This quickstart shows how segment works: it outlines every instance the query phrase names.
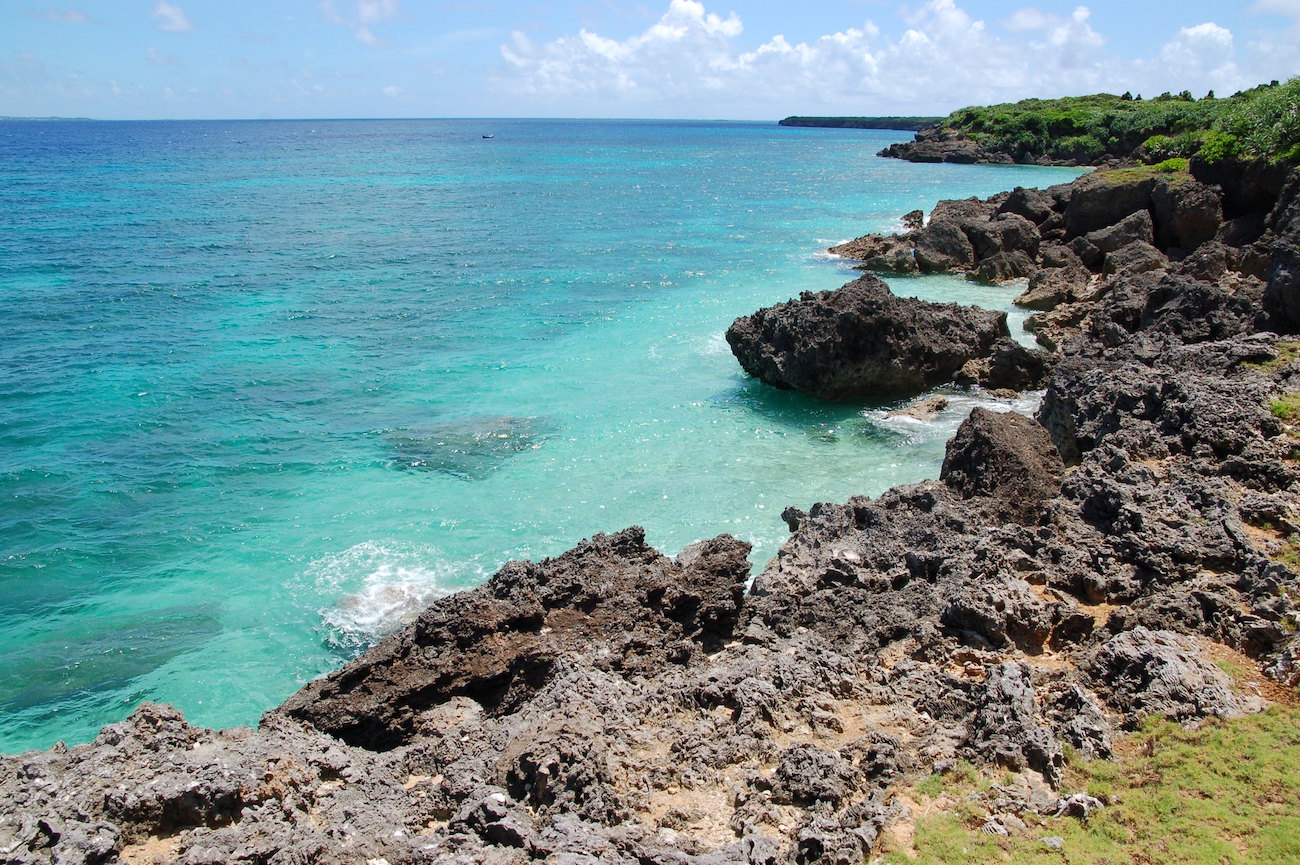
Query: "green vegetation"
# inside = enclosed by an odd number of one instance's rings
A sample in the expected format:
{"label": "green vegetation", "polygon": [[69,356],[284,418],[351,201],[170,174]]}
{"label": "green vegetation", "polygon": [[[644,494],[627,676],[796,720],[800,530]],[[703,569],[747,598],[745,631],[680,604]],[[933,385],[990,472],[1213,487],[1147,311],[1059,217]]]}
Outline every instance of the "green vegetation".
{"label": "green vegetation", "polygon": [[1300,572],[1300,538],[1292,536],[1284,541],[1281,548],[1274,557],[1274,560],[1289,567],[1293,570]]}
{"label": "green vegetation", "polygon": [[1276,398],[1270,402],[1270,410],[1273,415],[1284,422],[1292,422],[1300,420],[1300,393],[1287,393]]}
{"label": "green vegetation", "polygon": [[825,117],[791,116],[779,121],[779,125],[790,127],[843,128],[870,129],[882,129],[906,131],[916,131],[938,123],[944,118],[938,117]]}
{"label": "green vegetation", "polygon": [[[1175,184],[1192,178],[1187,172],[1185,160],[1167,160],[1166,162],[1155,165],[1133,166],[1102,171],[1097,173],[1097,178],[1103,178],[1113,184],[1128,184],[1135,183],[1158,176],[1164,176],[1171,179]],[[1169,177],[1182,172],[1186,177]],[[1180,164],[1184,165],[1182,169],[1175,167]]]}
{"label": "green vegetation", "polygon": [[[1006,838],[981,833],[985,812],[967,798],[978,789],[964,777],[943,776],[946,798],[957,804],[932,811],[934,784],[926,781],[912,790],[921,801],[910,851],[888,841],[882,859],[892,865],[953,865],[957,863],[1066,863],[1070,865],[1134,865],[1157,862],[1172,865],[1278,865],[1300,862],[1300,708],[1279,705],[1257,715],[1229,721],[1210,721],[1192,732],[1166,721],[1152,721],[1124,743],[1117,761],[1083,761],[1070,754],[1063,790],[1084,790],[1108,804],[1085,823],[1071,818],[1050,818],[1022,815],[1029,827]],[[1059,850],[1050,849],[1041,839],[1053,835],[1065,841]]]}
{"label": "green vegetation", "polygon": [[959,109],[943,121],[942,127],[970,136],[987,149],[1008,154],[1019,161],[1038,156],[1087,164],[1109,157],[1137,157],[1152,164],[1199,155],[1211,162],[1226,158],[1300,163],[1300,77],[1281,84],[1274,82],[1220,99],[1210,94],[1199,100],[1186,91],[1145,100],[1140,96],[1103,94],[1047,100],[1031,99],[1013,103]]}

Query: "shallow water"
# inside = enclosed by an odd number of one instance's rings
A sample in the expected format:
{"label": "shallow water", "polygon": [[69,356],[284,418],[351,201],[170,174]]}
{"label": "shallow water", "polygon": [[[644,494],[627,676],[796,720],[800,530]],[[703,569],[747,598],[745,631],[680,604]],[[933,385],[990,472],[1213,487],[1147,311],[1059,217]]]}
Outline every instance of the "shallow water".
{"label": "shallow water", "polygon": [[[309,678],[330,669],[441,593],[476,584],[510,558],[554,556],[588,535],[639,523],[666,553],[723,531],[751,541],[759,568],[787,535],[779,512],[933,476],[969,396],[931,425],[882,420],[878,405],[827,404],[761,386],[741,374],[721,336],[734,317],[805,291],[836,287],[855,273],[820,251],[853,235],[896,227],[898,214],[945,199],[1066,181],[1077,173],[1061,169],[912,165],[871,155],[905,133],[781,129],[772,124],[542,121],[299,121],[228,123],[0,123],[0,285],[7,324],[0,351],[0,752],[85,740],[145,699],[172,702],[205,726],[251,723]],[[1008,309],[1017,290],[931,277],[894,281],[899,293]]]}

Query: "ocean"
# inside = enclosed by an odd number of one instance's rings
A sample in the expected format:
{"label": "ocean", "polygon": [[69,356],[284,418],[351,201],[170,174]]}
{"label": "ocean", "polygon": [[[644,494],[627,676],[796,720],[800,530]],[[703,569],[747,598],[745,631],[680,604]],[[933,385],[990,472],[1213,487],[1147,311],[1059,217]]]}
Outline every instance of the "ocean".
{"label": "ocean", "polygon": [[[443,594],[480,583],[508,559],[553,556],[594,534],[642,524],[651,543],[669,554],[723,531],[752,542],[756,573],[788,534],[780,512],[937,476],[945,442],[972,404],[1029,405],[952,391],[952,408],[931,424],[884,416],[891,404],[827,403],[777,391],[745,377],[722,337],[733,318],[809,290],[834,289],[857,274],[823,249],[868,231],[897,230],[901,213],[947,199],[1070,181],[1078,171],[1035,167],[915,165],[873,155],[909,133],[779,128],[775,123],[505,120],[222,122],[0,122],[0,753],[86,741],[145,699],[173,703],[203,726],[249,725],[311,678],[338,666]],[[933,277],[890,279],[896,293],[1009,310],[1019,289]]]}

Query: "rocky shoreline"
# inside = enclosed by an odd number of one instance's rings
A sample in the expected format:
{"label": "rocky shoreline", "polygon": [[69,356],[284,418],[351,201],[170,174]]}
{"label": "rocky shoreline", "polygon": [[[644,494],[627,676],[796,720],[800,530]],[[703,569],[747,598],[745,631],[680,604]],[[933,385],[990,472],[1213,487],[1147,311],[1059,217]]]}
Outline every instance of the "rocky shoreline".
{"label": "rocky shoreline", "polygon": [[[1028,277],[1042,337],[1056,352],[1038,375],[1047,392],[1036,418],[975,410],[949,444],[940,479],[783,514],[792,536],[746,589],[748,545],[726,535],[696,543],[671,560],[648,546],[639,528],[594,537],[553,560],[510,563],[481,587],[436,602],[413,624],[267,714],[257,729],[200,730],[171,708],[147,704],[89,744],[0,759],[0,862],[368,863],[477,862],[860,863],[911,817],[906,785],[966,761],[1006,771],[1008,778],[972,803],[1002,835],[1029,813],[1073,820],[1106,803],[1061,785],[1065,751],[1105,760],[1119,735],[1154,714],[1185,722],[1257,711],[1264,700],[1241,692],[1211,659],[1226,653],[1279,688],[1300,686],[1300,576],[1282,560],[1300,529],[1300,431],[1274,401],[1300,391],[1299,347],[1279,337],[1300,331],[1300,175],[1261,195],[1247,192],[1243,179],[1086,176],[1070,186],[939,205],[924,226],[894,238],[868,237],[847,250],[872,268],[960,270],[984,278]],[[842,368],[854,386],[787,384],[834,396],[851,393],[872,375],[840,361],[862,328],[888,330],[870,311],[952,317],[952,311],[897,311],[870,280],[736,323],[744,344],[782,369]],[[943,368],[992,387],[992,369],[1013,380],[1029,362],[997,341],[998,332]],[[917,364],[905,341],[892,340],[876,370]]]}

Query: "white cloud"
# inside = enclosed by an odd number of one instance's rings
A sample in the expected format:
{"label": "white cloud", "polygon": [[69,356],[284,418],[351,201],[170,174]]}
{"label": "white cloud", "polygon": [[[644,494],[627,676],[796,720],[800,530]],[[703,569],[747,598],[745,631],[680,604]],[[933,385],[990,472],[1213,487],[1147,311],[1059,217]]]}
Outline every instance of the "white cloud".
{"label": "white cloud", "polygon": [[401,14],[397,0],[359,0],[353,5],[351,14],[341,14],[333,0],[321,0],[317,7],[327,19],[333,23],[351,29],[359,42],[369,46],[380,45],[382,40],[372,31],[371,26],[397,18]]}
{"label": "white cloud", "polygon": [[1222,93],[1230,92],[1259,83],[1249,79],[1237,66],[1235,41],[1231,31],[1211,21],[1193,26],[1181,28],[1176,36],[1163,46],[1154,62],[1141,64],[1159,75],[1163,80],[1162,91],[1189,89],[1198,94],[1205,90],[1212,89]]}
{"label": "white cloud", "polygon": [[[904,14],[907,31],[890,40],[871,22],[795,44],[780,34],[760,34],[746,44],[744,25],[738,16],[720,17],[695,0],[672,0],[662,18],[641,32],[619,40],[586,29],[540,44],[517,30],[500,50],[505,64],[496,89],[529,99],[531,106],[628,114],[637,110],[667,116],[725,116],[729,105],[750,105],[750,116],[778,113],[928,114],[946,112],[962,105],[1102,91],[1156,93],[1187,88],[1228,92],[1254,82],[1244,81],[1242,53],[1229,30],[1211,23],[1184,28],[1147,58],[1126,61],[1107,52],[1105,37],[1092,27],[1090,9],[1080,5],[1067,15],[1025,6],[993,27],[967,13],[955,0],[930,0]],[[1261,0],[1260,6],[1300,8],[1300,0]]]}
{"label": "white cloud", "polygon": [[182,8],[169,3],[164,0],[159,0],[153,11],[153,17],[159,20],[160,29],[171,32],[185,32],[195,30],[194,26]]}
{"label": "white cloud", "polygon": [[1043,29],[1060,20],[1058,16],[1030,7],[1017,10],[1004,22],[1004,27],[1013,32],[1023,32]]}

